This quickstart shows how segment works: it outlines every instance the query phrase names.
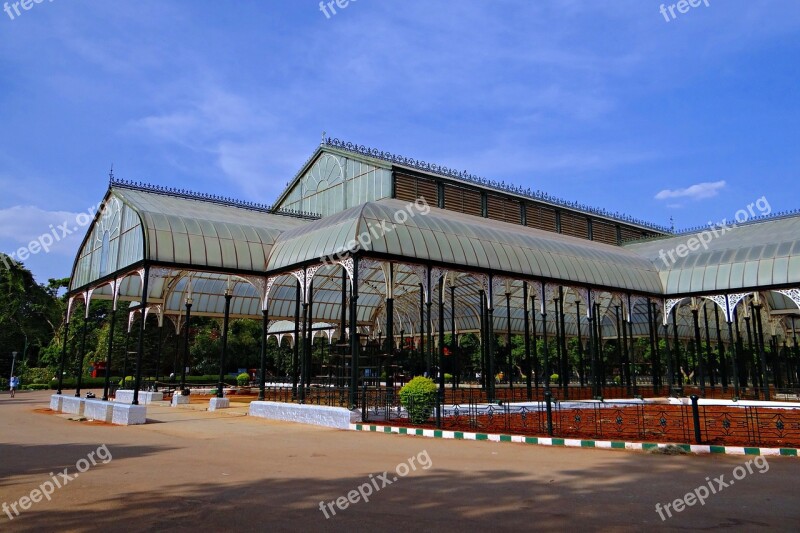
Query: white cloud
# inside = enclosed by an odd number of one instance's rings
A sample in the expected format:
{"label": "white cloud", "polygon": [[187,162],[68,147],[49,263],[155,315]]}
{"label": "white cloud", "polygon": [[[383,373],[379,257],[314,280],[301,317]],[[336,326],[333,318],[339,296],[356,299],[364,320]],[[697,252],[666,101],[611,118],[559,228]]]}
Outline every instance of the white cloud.
{"label": "white cloud", "polygon": [[710,198],[717,196],[722,189],[726,187],[726,181],[723,180],[714,182],[704,182],[696,184],[686,188],[678,189],[664,189],[654,196],[656,200],[664,200],[676,198],[685,198],[693,200],[698,200]]}
{"label": "white cloud", "polygon": [[[34,206],[24,206],[18,205],[0,210],[0,249],[9,254],[14,253],[21,247],[25,247],[45,234],[55,235],[50,251],[61,255],[74,256],[88,228],[79,226],[87,218],[68,211],[46,211]],[[69,232],[65,237],[64,232]]]}

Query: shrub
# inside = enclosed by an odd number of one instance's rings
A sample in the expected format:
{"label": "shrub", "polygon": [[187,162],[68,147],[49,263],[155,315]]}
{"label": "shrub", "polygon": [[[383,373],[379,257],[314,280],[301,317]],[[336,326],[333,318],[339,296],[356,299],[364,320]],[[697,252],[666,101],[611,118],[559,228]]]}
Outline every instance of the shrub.
{"label": "shrub", "polygon": [[408,412],[411,422],[415,424],[421,424],[428,420],[431,415],[432,410],[436,403],[438,391],[436,384],[432,379],[420,376],[411,380],[400,390],[399,395],[401,404]]}
{"label": "shrub", "polygon": [[444,376],[445,381],[450,381],[453,379],[453,375],[449,373],[445,373]]}
{"label": "shrub", "polygon": [[238,386],[243,387],[249,385],[250,381],[250,376],[246,373],[241,373],[236,378]]}
{"label": "shrub", "polygon": [[39,390],[46,390],[50,388],[50,385],[45,383],[33,383],[35,384],[31,384],[23,386],[22,388],[26,390],[36,391]]}
{"label": "shrub", "polygon": [[559,374],[555,373],[553,373],[550,377],[550,381],[552,382],[556,382],[558,381],[560,377]]}
{"label": "shrub", "polygon": [[53,373],[50,369],[46,368],[28,368],[24,373],[22,377],[23,381],[34,384],[45,384],[49,383],[51,376],[52,378]]}
{"label": "shrub", "polygon": [[131,376],[126,376],[123,381],[122,378],[119,382],[119,386],[123,389],[130,389],[134,387],[135,385],[135,377]]}

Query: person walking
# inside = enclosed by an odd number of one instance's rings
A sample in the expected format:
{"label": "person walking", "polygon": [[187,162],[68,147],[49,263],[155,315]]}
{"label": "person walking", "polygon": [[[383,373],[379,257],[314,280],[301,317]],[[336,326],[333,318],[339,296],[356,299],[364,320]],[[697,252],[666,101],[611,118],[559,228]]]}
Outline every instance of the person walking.
{"label": "person walking", "polygon": [[10,394],[11,398],[14,398],[16,389],[19,387],[19,378],[16,376],[12,375],[10,379]]}

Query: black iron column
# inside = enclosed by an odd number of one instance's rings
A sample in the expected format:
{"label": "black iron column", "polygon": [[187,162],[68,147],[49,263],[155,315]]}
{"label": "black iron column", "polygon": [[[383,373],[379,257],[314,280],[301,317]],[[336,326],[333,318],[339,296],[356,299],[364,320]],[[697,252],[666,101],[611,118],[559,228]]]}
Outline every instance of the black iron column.
{"label": "black iron column", "polygon": [[725,347],[722,341],[719,317],[719,308],[715,303],[714,308],[714,314],[717,337],[717,342],[719,358],[719,371],[723,392],[727,394],[729,383],[727,368],[726,353]]}
{"label": "black iron column", "polygon": [[761,364],[762,376],[763,392],[765,401],[770,401],[771,396],[770,391],[765,352],[764,347],[764,341],[763,324],[761,314],[762,304],[758,304],[754,305],[755,311],[755,326],[757,330],[757,335],[760,362]]}
{"label": "black iron column", "polygon": [[651,362],[651,374],[653,394],[657,396],[657,365],[656,360],[657,358],[654,332],[653,311],[649,297],[646,301],[647,308],[648,330],[650,344]]}
{"label": "black iron column", "polygon": [[681,349],[678,332],[677,317],[678,308],[676,305],[672,311],[672,320],[674,341],[675,359],[677,371],[678,389],[678,394],[682,396],[684,392],[683,387],[684,380],[681,369]]}
{"label": "black iron column", "polygon": [[655,366],[653,373],[655,377],[654,384],[654,393],[659,396],[661,395],[662,381],[661,359],[660,346],[660,342],[657,323],[658,315],[655,302],[651,302],[653,318],[654,321],[653,326],[654,344],[655,350],[653,353],[653,363]]}
{"label": "black iron column", "polygon": [[548,333],[547,329],[546,288],[544,283],[542,283],[542,296],[541,311],[543,327],[543,348],[544,352],[543,359],[543,367],[545,394],[551,394],[550,379],[549,358]]}
{"label": "black iron column", "polygon": [[[624,380],[625,378],[627,396],[632,397],[633,393],[631,375],[631,367],[628,340],[628,322],[623,315],[621,323],[624,369]],[[617,306],[618,309],[621,306]]]}
{"label": "black iron column", "polygon": [[703,314],[705,330],[705,347],[708,370],[710,385],[712,389],[715,389],[716,384],[715,373],[716,361],[711,351],[710,338],[710,331],[707,308],[707,303],[704,299],[703,308]]}
{"label": "black iron column", "polygon": [[528,303],[528,283],[523,281],[523,300],[524,322],[524,342],[526,374],[526,388],[528,401],[532,401],[532,374],[533,370],[531,362],[530,324],[529,308]]}
{"label": "black iron column", "polygon": [[507,343],[507,377],[512,398],[513,400],[513,372],[512,349],[511,320],[511,308],[510,304],[511,296],[510,292],[506,292],[506,296],[507,328],[506,345]]}
{"label": "black iron column", "polygon": [[435,376],[432,375],[433,359],[434,355],[432,313],[432,294],[433,286],[431,278],[432,274],[430,266],[427,269],[427,290],[426,313],[427,346],[427,376],[435,380]]}
{"label": "black iron column", "polygon": [[[394,387],[394,371],[393,367],[394,357],[394,298],[386,297],[386,343],[387,363],[386,368],[387,384],[388,393],[393,397]],[[388,281],[393,292],[393,265],[390,262],[390,279]],[[392,291],[388,295],[393,295]]]}
{"label": "black iron column", "polygon": [[230,308],[232,297],[230,290],[226,290],[224,297],[225,302],[224,309],[222,344],[220,356],[220,365],[219,382],[216,394],[217,398],[223,398],[225,385],[224,381],[225,369],[225,364],[227,352],[229,326]]}
{"label": "black iron column", "polygon": [[[755,398],[759,400],[759,389],[760,373],[757,368],[759,368],[755,361],[755,357],[752,333],[750,321],[753,311],[751,303],[749,308],[746,302],[744,306],[745,312],[744,318],[748,340],[748,355],[747,359],[749,360],[751,371],[751,379],[755,393]],[[748,314],[748,308],[750,312]]]}
{"label": "black iron column", "polygon": [[748,372],[747,368],[744,364],[744,350],[743,341],[740,328],[738,306],[732,310],[734,327],[736,337],[735,350],[735,361],[739,378],[739,387],[747,387],[747,378]]}
{"label": "black iron column", "polygon": [[593,305],[591,298],[591,292],[589,292],[587,304],[587,308],[589,312],[589,332],[590,336],[589,341],[590,359],[592,391],[592,397],[597,400],[601,395],[599,384],[599,380],[597,360],[596,323],[597,318],[596,313],[596,306]]}
{"label": "black iron column", "polygon": [[489,275],[489,288],[490,292],[487,296],[487,336],[488,348],[487,352],[488,366],[488,401],[493,402],[495,398],[495,365],[494,342],[494,326],[493,293],[492,286],[493,280],[492,275]]}
{"label": "black iron column", "polygon": [[108,401],[109,397],[110,378],[114,340],[116,316],[117,311],[115,306],[113,306],[111,314],[111,320],[109,330],[109,339],[107,351],[103,397],[103,401]]}
{"label": "black iron column", "polygon": [[480,304],[480,335],[481,341],[480,345],[481,365],[481,385],[482,389],[486,390],[488,381],[487,378],[487,368],[486,353],[487,355],[486,342],[487,333],[486,326],[486,315],[485,311],[486,307],[486,296],[484,290],[479,290]]}
{"label": "black iron column", "polygon": [[142,318],[140,326],[138,343],[136,372],[135,381],[135,386],[132,404],[138,406],[138,398],[141,384],[142,370],[142,363],[144,348],[144,342],[146,323],[146,313],[148,300],[149,284],[149,277],[150,267],[146,265],[144,271],[141,307]]}
{"label": "black iron column", "polygon": [[419,292],[420,296],[419,307],[420,311],[419,322],[419,332],[420,336],[419,341],[419,349],[420,355],[426,366],[426,374],[430,376],[430,370],[427,357],[425,353],[425,318],[425,293],[422,281],[419,285]]}
{"label": "black iron column", "polygon": [[69,330],[70,326],[69,317],[69,313],[67,310],[65,314],[64,339],[63,340],[62,349],[59,367],[58,383],[57,394],[62,395],[63,379],[65,371],[65,364],[68,347]]}
{"label": "black iron column", "polygon": [[359,268],[359,257],[353,257],[353,262],[352,285],[350,303],[350,327],[351,369],[350,400],[351,408],[355,408],[358,404],[357,399],[359,380],[359,368],[360,342],[357,327],[358,308],[359,282],[358,272]]}
{"label": "black iron column", "polygon": [[76,387],[75,397],[80,397],[82,383],[83,367],[83,363],[85,355],[86,339],[88,323],[88,314],[89,312],[88,305],[85,300],[84,303],[86,305],[84,321],[82,329],[80,349],[78,356],[78,361],[76,373],[77,380]]}
{"label": "black iron column", "polygon": [[[190,331],[191,311],[193,302],[191,297],[187,297],[185,305],[186,313],[183,361],[181,371],[181,377],[180,388],[182,392],[186,387],[186,375],[189,357],[190,347]],[[126,343],[126,352],[127,350],[127,341]]]}
{"label": "black iron column", "polygon": [[301,341],[300,332],[301,298],[301,294],[302,290],[300,281],[296,279],[295,304],[294,329],[292,361],[292,398],[295,399],[297,398],[299,375],[299,368],[300,346]]}
{"label": "black iron column", "polygon": [[798,354],[797,337],[795,325],[795,315],[792,315],[792,326],[793,344],[792,351],[794,358],[794,368],[793,375],[794,383],[797,385],[799,376],[797,372],[798,358]]}
{"label": "black iron column", "polygon": [[259,394],[258,401],[265,401],[266,361],[266,352],[268,336],[269,319],[267,310],[262,310],[262,333],[261,337],[260,360]]}
{"label": "black iron column", "polygon": [[595,325],[597,329],[596,332],[596,355],[599,378],[599,393],[598,397],[602,398],[604,394],[605,378],[606,378],[605,369],[605,361],[602,328],[602,321],[603,317],[600,312],[600,304],[595,301]]}
{"label": "black iron column", "polygon": [[702,360],[702,351],[700,338],[699,317],[699,307],[694,303],[691,310],[693,317],[693,321],[695,337],[694,349],[700,387],[700,396],[705,398],[705,379]]}
{"label": "black iron column", "polygon": [[632,371],[632,381],[633,395],[634,397],[639,396],[638,381],[638,372],[636,364],[636,356],[633,319],[634,307],[632,303],[631,295],[627,295],[628,301],[628,320],[627,324],[630,344],[630,360]]}
{"label": "black iron column", "polygon": [[441,428],[442,410],[444,405],[445,391],[445,378],[444,374],[445,362],[444,327],[444,297],[443,299],[445,277],[441,276],[439,279],[437,294],[438,298],[438,340],[439,346],[438,350],[439,354],[439,376],[438,383],[439,387],[438,392],[439,395],[436,412],[437,418],[437,427]]}
{"label": "black iron column", "polygon": [[347,292],[348,278],[346,269],[342,266],[342,277],[341,281],[342,285],[341,298],[341,316],[339,340],[338,343],[342,345],[346,337],[347,315]]}
{"label": "black iron column", "polygon": [[[732,348],[733,358],[733,368],[734,397],[738,399],[740,395],[738,365],[738,355],[736,347],[735,340],[733,335],[732,312],[730,308],[729,298],[726,294],[725,298],[726,300],[726,318],[728,328],[729,342]],[[723,378],[724,380],[724,386],[727,390],[727,376]]]}
{"label": "black iron column", "polygon": [[160,375],[160,369],[161,361],[163,353],[163,324],[164,316],[159,317],[159,330],[157,350],[156,360],[155,379],[153,389],[154,392],[158,392],[158,383]]}
{"label": "black iron column", "polygon": [[615,305],[615,317],[617,338],[616,341],[616,351],[617,357],[620,362],[620,385],[624,386],[626,379],[626,359],[624,353],[624,348],[622,345],[622,339],[623,335],[622,326],[620,319],[620,305]]}
{"label": "black iron column", "polygon": [[576,306],[576,315],[577,341],[577,347],[579,363],[580,381],[581,388],[585,386],[585,365],[582,340],[581,316],[580,307],[580,301],[576,300],[575,304]]}
{"label": "black iron column", "polygon": [[538,342],[538,337],[536,319],[536,301],[535,296],[531,296],[531,322],[533,338],[533,361],[534,383],[536,395],[538,399],[538,391],[540,380]]}
{"label": "black iron column", "polygon": [[456,313],[455,298],[455,287],[451,282],[450,290],[451,312],[451,356],[453,363],[453,388],[460,386],[461,359],[460,348],[457,341],[456,328],[456,321],[455,317]]}
{"label": "black iron column", "polygon": [[567,343],[565,324],[564,299],[565,301],[563,286],[559,286],[559,291],[558,314],[560,326],[560,341],[562,357],[561,362],[561,368],[560,372],[561,376],[562,387],[565,399],[569,399],[569,387],[571,371]]}
{"label": "black iron column", "polygon": [[665,344],[667,368],[668,386],[668,397],[672,396],[674,381],[674,374],[673,359],[670,348],[669,337],[669,329],[666,320],[663,321],[663,331]]}

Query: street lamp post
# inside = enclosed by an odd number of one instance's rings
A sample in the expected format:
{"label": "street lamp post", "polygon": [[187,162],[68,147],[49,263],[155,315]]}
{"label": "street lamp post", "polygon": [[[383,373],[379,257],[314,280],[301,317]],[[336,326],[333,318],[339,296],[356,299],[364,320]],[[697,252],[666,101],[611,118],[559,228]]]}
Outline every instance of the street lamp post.
{"label": "street lamp post", "polygon": [[14,375],[15,363],[16,357],[18,352],[14,351],[13,353],[12,351],[12,360],[11,373],[10,377],[13,377]]}

